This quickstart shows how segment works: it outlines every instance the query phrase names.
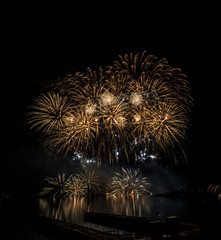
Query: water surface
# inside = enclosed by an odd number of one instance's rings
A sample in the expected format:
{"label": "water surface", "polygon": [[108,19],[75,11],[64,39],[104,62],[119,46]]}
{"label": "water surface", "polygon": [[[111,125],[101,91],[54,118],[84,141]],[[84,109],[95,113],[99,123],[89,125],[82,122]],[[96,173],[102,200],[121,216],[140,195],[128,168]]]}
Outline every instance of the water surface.
{"label": "water surface", "polygon": [[201,205],[199,199],[191,197],[187,198],[174,198],[162,197],[150,196],[128,197],[114,197],[96,196],[90,199],[84,198],[73,198],[69,197],[61,199],[50,199],[40,198],[37,202],[39,211],[38,214],[42,216],[45,216],[70,222],[85,225],[89,224],[84,222],[84,212],[94,211],[99,212],[117,214],[122,214],[130,216],[146,217],[151,218],[165,218],[169,216],[177,216],[180,220],[185,221],[197,221],[198,212]]}

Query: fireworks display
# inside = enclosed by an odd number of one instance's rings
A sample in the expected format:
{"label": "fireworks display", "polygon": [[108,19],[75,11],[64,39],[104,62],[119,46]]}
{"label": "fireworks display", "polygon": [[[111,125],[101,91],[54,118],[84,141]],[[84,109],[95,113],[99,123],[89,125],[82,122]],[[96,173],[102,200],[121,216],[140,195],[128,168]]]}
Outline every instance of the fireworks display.
{"label": "fireworks display", "polygon": [[96,175],[94,170],[91,170],[85,169],[84,172],[82,172],[76,175],[83,183],[86,186],[87,190],[88,195],[89,194],[97,192],[100,188],[99,187],[99,179],[97,175]]}
{"label": "fireworks display", "polygon": [[79,198],[85,196],[86,196],[87,192],[87,185],[85,185],[85,183],[79,178],[75,176],[71,176],[71,180],[68,182],[66,190],[66,196],[76,197]]}
{"label": "fireworks display", "polygon": [[68,197],[66,196],[75,197],[82,197],[87,195],[87,184],[82,180],[79,177],[70,175],[67,179],[65,179],[65,175],[63,172],[62,177],[59,173],[58,175],[59,176],[54,178],[52,177],[45,177],[45,181],[47,181],[48,185],[48,186],[43,188],[41,192],[40,191],[39,196],[48,195],[52,196],[53,198],[58,197]]}
{"label": "fireworks display", "polygon": [[[59,197],[74,197],[79,198],[87,196],[91,196],[91,194],[97,194],[101,190],[99,186],[100,184],[100,178],[96,175],[94,170],[90,170],[85,167],[84,171],[75,175],[71,175],[66,179],[64,172],[62,175],[58,174],[58,177],[45,177],[45,182],[46,180],[48,186],[44,187],[38,196],[48,195],[54,198]],[[111,179],[111,183],[106,185],[110,190],[109,196],[120,196],[124,197],[129,196],[138,196],[145,193],[152,194],[148,189],[149,184],[147,181],[147,177],[143,177],[138,169],[127,168],[127,169],[122,167],[120,171],[115,172]]]}
{"label": "fireworks display", "polygon": [[62,175],[58,174],[58,177],[52,178],[54,177],[45,177],[45,181],[47,182],[48,186],[44,187],[40,193],[38,194],[41,196],[46,195],[50,195],[54,198],[59,196],[60,197],[64,197],[68,196],[73,197],[82,197],[88,195],[94,194],[100,190],[99,185],[100,185],[99,181],[99,177],[95,174],[95,170],[90,170],[85,167],[84,167],[83,171],[75,175],[71,175],[66,179],[64,172]]}
{"label": "fireworks display", "polygon": [[70,153],[79,152],[85,156],[96,157],[98,165],[108,160],[111,163],[121,160],[122,161],[132,162],[138,159],[138,151],[145,149],[151,153],[162,153],[167,154],[177,147],[183,151],[183,143],[186,137],[186,130],[188,129],[190,108],[192,104],[192,100],[186,77],[180,69],[171,67],[165,58],[159,60],[154,55],[147,55],[144,51],[141,55],[137,54],[127,54],[124,56],[119,56],[119,60],[114,61],[113,65],[108,67],[104,70],[100,67],[98,71],[92,71],[89,67],[85,73],[78,72],[73,75],[68,75],[62,80],[53,85],[53,91],[43,94],[36,98],[28,113],[28,121],[31,127],[42,133],[46,148],[60,153]]}
{"label": "fireworks display", "polygon": [[146,177],[141,177],[143,176],[139,173],[139,169],[134,170],[130,168],[126,169],[122,168],[122,173],[118,172],[115,172],[115,176],[112,177],[112,181],[110,185],[111,190],[110,195],[117,196],[138,196],[142,194],[146,193],[153,194],[147,190],[147,188],[149,184]]}
{"label": "fireworks display", "polygon": [[36,128],[36,131],[40,131],[40,130],[45,133],[49,134],[56,130],[61,130],[69,119],[69,115],[71,114],[72,108],[66,97],[63,97],[58,94],[60,93],[50,92],[46,93],[48,94],[43,94],[39,96],[39,97],[35,99],[35,105],[29,107],[33,110],[27,114],[29,115],[30,113],[29,122],[33,128]]}
{"label": "fireworks display", "polygon": [[43,188],[41,192],[39,194],[40,196],[47,195],[51,195],[53,197],[61,197],[66,195],[68,186],[69,185],[71,180],[71,175],[69,178],[65,179],[65,175],[63,172],[62,177],[59,173],[58,175],[59,176],[54,178],[50,177],[45,177],[45,182],[46,180],[49,186]]}

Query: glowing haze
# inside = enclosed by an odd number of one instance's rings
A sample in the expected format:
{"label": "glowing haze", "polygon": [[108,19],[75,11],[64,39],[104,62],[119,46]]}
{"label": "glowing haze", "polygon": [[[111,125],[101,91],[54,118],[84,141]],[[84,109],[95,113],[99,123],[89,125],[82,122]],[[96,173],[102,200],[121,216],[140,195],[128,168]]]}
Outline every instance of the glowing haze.
{"label": "glowing haze", "polygon": [[174,152],[174,148],[179,148],[183,153],[183,145],[186,135],[186,130],[188,129],[190,108],[192,104],[192,99],[190,95],[190,90],[186,76],[182,73],[181,69],[175,68],[169,65],[166,59],[159,59],[152,55],[148,55],[145,52],[141,53],[119,56],[118,60],[114,61],[112,66],[108,66],[104,71],[101,67],[96,72],[88,68],[86,72],[77,72],[73,75],[68,75],[62,80],[52,85],[52,91],[41,94],[30,107],[28,113],[28,122],[35,130],[41,132],[45,146],[49,149],[61,153],[70,153],[79,152],[84,155],[96,158],[98,165],[105,161],[112,163],[116,161],[124,161],[128,162],[139,161],[138,152],[146,150],[149,156],[152,154],[158,155],[167,154]]}

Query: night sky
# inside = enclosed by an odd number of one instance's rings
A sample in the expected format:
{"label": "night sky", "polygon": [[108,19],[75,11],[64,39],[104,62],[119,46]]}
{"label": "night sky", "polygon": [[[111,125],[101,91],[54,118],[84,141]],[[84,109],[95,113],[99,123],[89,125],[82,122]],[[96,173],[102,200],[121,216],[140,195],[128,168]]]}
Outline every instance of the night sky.
{"label": "night sky", "polygon": [[37,8],[21,7],[8,10],[5,19],[2,30],[3,71],[6,73],[1,81],[1,107],[2,133],[1,182],[2,191],[11,192],[25,191],[27,185],[35,188],[39,180],[51,172],[61,172],[66,169],[61,160],[54,160],[52,155],[44,151],[36,133],[27,126],[25,113],[33,98],[37,97],[44,89],[44,85],[75,71],[85,71],[87,67],[96,68],[100,66],[104,67],[112,64],[119,54],[142,51],[147,49],[147,53],[166,58],[172,66],[181,68],[184,73],[188,76],[194,100],[190,131],[190,144],[188,150],[189,163],[184,170],[192,175],[196,182],[208,184],[221,182],[219,164],[220,158],[220,33],[219,16],[216,11],[217,6],[196,6],[179,4],[172,7],[155,6],[129,5],[122,6],[116,5],[109,1],[102,5],[87,4],[83,2],[74,8]]}

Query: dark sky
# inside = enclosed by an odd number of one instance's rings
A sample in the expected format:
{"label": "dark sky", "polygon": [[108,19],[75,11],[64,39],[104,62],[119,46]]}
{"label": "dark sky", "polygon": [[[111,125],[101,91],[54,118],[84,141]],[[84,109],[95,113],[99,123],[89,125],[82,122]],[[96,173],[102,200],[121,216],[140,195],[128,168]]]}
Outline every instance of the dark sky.
{"label": "dark sky", "polygon": [[220,33],[219,16],[216,10],[217,6],[200,5],[194,6],[189,5],[157,6],[139,5],[139,1],[134,5],[119,6],[107,1],[102,5],[87,4],[83,2],[74,8],[29,8],[23,7],[7,10],[2,33],[3,70],[7,73],[2,81],[2,102],[3,138],[2,151],[7,154],[2,158],[1,181],[3,183],[10,178],[12,183],[17,180],[17,184],[10,183],[10,187],[16,188],[25,181],[33,181],[36,176],[41,176],[50,169],[57,169],[56,163],[42,149],[38,140],[28,128],[26,124],[25,112],[32,99],[39,95],[43,90],[43,86],[59,77],[63,77],[67,73],[72,73],[76,71],[84,71],[88,67],[95,68],[99,66],[104,67],[111,64],[116,59],[118,54],[122,54],[147,50],[147,53],[156,55],[160,58],[165,57],[172,66],[181,68],[188,77],[192,91],[194,102],[190,140],[191,141],[189,155],[190,165],[198,178],[208,183],[216,181],[220,183],[218,164],[220,160],[220,75]]}

